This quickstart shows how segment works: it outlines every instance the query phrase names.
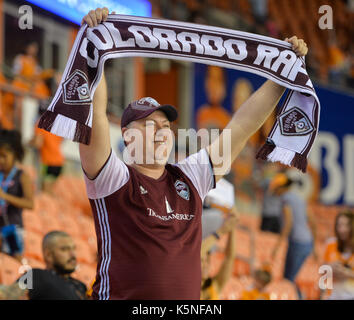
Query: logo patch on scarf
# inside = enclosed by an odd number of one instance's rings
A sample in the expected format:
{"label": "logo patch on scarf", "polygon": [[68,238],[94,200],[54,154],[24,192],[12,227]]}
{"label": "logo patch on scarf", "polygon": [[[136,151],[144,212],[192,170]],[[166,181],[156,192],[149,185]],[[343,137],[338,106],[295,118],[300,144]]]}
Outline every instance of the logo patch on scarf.
{"label": "logo patch on scarf", "polygon": [[178,195],[182,197],[183,199],[188,200],[189,200],[190,196],[189,188],[187,184],[177,179],[174,185],[176,189]]}
{"label": "logo patch on scarf", "polygon": [[79,70],[75,70],[73,74],[63,83],[63,99],[64,103],[69,104],[77,104],[84,103],[86,104],[91,102],[87,76],[83,72]]}
{"label": "logo patch on scarf", "polygon": [[289,110],[279,116],[278,115],[278,120],[280,127],[281,134],[287,136],[297,136],[308,135],[314,131],[314,127],[308,117],[303,111],[296,107],[294,107]]}

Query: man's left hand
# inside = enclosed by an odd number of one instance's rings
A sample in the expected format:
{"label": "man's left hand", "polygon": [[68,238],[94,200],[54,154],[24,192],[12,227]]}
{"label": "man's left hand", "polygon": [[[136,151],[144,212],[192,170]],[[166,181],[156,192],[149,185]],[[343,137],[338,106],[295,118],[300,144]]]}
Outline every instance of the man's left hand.
{"label": "man's left hand", "polygon": [[292,48],[298,56],[306,56],[306,55],[308,52],[308,48],[306,43],[303,39],[299,39],[295,36],[294,36],[290,38],[286,38],[285,41],[291,44],[292,44]]}

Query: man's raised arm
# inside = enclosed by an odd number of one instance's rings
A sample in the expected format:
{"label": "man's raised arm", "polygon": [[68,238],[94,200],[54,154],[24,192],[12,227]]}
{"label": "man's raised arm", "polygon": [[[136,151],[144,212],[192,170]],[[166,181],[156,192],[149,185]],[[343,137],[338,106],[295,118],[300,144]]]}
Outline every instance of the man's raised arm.
{"label": "man's raised arm", "polygon": [[[251,95],[249,99],[245,101],[237,112],[233,116],[231,120],[218,139],[211,143],[207,148],[214,166],[214,170],[217,182],[227,172],[233,162],[241,151],[250,137],[259,129],[272,112],[276,106],[284,92],[285,88],[268,79],[260,88]],[[308,50],[305,42],[295,36],[285,40],[292,44],[292,47],[298,56],[302,56],[306,55]],[[231,148],[224,148],[224,143],[230,144]],[[224,153],[224,149],[229,151]],[[222,162],[220,163],[221,158]]]}
{"label": "man's raised arm", "polygon": [[[109,127],[108,119],[106,114],[107,102],[107,87],[104,72],[101,79],[96,89],[93,100],[93,107],[92,130],[91,137],[89,145],[80,144],[79,148],[81,161],[82,166],[87,176],[92,179],[96,177],[102,167],[108,158],[110,154],[111,149]],[[107,8],[99,8],[95,10],[91,10],[83,19],[83,22],[85,22],[91,27],[97,26],[101,22],[106,20],[109,12]]]}

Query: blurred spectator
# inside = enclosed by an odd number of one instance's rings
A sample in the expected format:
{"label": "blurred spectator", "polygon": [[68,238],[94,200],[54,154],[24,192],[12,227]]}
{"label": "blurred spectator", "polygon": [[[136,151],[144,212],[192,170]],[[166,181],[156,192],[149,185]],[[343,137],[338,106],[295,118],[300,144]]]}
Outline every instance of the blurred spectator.
{"label": "blurred spectator", "polygon": [[202,226],[202,239],[206,238],[214,232],[221,228],[224,222],[224,215],[229,213],[230,209],[234,208],[235,202],[235,195],[234,186],[229,182],[223,178],[216,183],[216,188],[210,191],[205,198],[203,203]]}
{"label": "blurred spectator", "polygon": [[20,299],[25,295],[30,300],[82,300],[87,299],[86,288],[85,284],[80,281],[75,279],[70,276],[75,270],[77,266],[74,241],[67,233],[60,231],[52,231],[45,235],[42,242],[43,254],[46,265],[46,269],[32,269],[22,276],[19,280],[26,278],[28,284],[28,277],[32,277],[32,288],[21,290],[17,282],[10,286],[0,286],[0,299],[7,299],[11,298],[14,300]]}
{"label": "blurred spectator", "polygon": [[[37,42],[30,42],[25,48],[23,53],[17,55],[14,60],[13,67],[13,72],[14,78],[12,82],[13,87],[24,94],[29,93],[34,94],[43,99],[48,98],[50,93],[48,88],[43,80],[50,78],[53,74],[53,70],[50,69],[46,70],[42,70],[39,65],[37,60],[37,56],[39,48]],[[4,98],[2,104],[2,114],[0,121],[1,126],[5,129],[11,130],[15,128],[15,108],[17,104],[21,105],[21,100],[15,99],[15,95],[10,92],[4,93]]]}
{"label": "blurred spectator", "polygon": [[43,70],[39,65],[37,56],[38,56],[39,45],[35,42],[30,42],[25,48],[24,53],[16,56],[14,60],[13,67],[13,72],[16,81],[22,82],[28,89],[41,96],[46,97],[49,95],[49,89],[45,84],[43,80],[52,77],[54,72],[52,69]]}
{"label": "blurred spectator", "polygon": [[242,292],[241,300],[270,300],[270,294],[266,292],[265,291],[266,286],[270,283],[272,278],[271,274],[268,270],[264,269],[260,269],[255,271],[254,278],[254,283],[248,288]]}
{"label": "blurred spectator", "polygon": [[266,21],[268,17],[268,1],[266,0],[250,0],[252,7],[253,13],[258,24],[264,24]]}
{"label": "blurred spectator", "polygon": [[[202,277],[201,294],[201,300],[218,300],[221,293],[228,280],[229,280],[232,274],[234,263],[236,246],[235,229],[238,220],[235,206],[231,211],[229,216],[219,230],[206,238],[202,241],[201,252]],[[210,268],[211,250],[223,234],[228,234],[228,238],[226,247],[224,260],[216,276],[210,277]]]}
{"label": "blurred spectator", "polygon": [[264,191],[262,205],[262,210],[261,215],[262,217],[260,230],[279,234],[281,229],[280,221],[282,212],[282,197],[274,193],[269,190],[269,181],[264,187]]}
{"label": "blurred spectator", "polygon": [[0,135],[0,232],[1,230],[0,241],[1,250],[21,261],[23,250],[23,232],[22,209],[33,209],[33,192],[31,179],[27,174],[17,167],[17,162],[23,161],[24,151],[21,141],[21,136],[19,132],[15,131],[1,130]]}
{"label": "blurred spectator", "polygon": [[[314,246],[316,235],[316,230],[314,221],[310,212],[307,212],[307,205],[304,199],[294,192],[289,189],[294,182],[282,173],[275,176],[270,185],[270,191],[273,191],[275,195],[282,197],[282,214],[281,233],[275,246],[272,253],[272,260],[274,261],[280,245],[284,240],[288,240],[288,247],[285,264],[284,273],[284,277],[295,284],[296,277],[307,257],[313,252],[315,258],[317,261],[317,254]],[[298,287],[297,288],[298,294],[301,300],[302,295]]]}
{"label": "blurred spectator", "polygon": [[203,128],[210,129],[218,128],[216,129],[224,129],[230,120],[231,118],[229,113],[222,105],[226,95],[226,84],[224,71],[222,68],[214,66],[208,66],[207,69],[205,81],[205,89],[208,103],[204,105],[199,108],[196,116],[197,128],[199,129]]}
{"label": "blurred spectator", "polygon": [[[36,124],[34,131],[34,135],[30,143],[30,144],[38,150],[40,154],[41,168],[41,187],[44,192],[52,193],[52,190],[54,183],[61,173],[65,160],[64,156],[61,150],[61,146],[63,141],[63,138],[53,134],[40,128]],[[54,97],[57,88],[60,82],[62,74],[60,73],[56,73],[55,78],[54,76],[55,82],[51,91],[51,97]],[[40,117],[46,110],[49,104],[50,100],[48,99],[46,103],[42,103],[40,107],[39,113]]]}
{"label": "blurred spectator", "polygon": [[332,267],[333,271],[333,290],[329,290],[329,295],[328,299],[335,300],[354,300],[354,212],[342,212],[337,215],[335,223],[335,237],[328,240],[324,256],[324,262]]}
{"label": "blurred spectator", "polygon": [[341,84],[344,78],[345,70],[348,64],[348,60],[346,54],[338,44],[336,39],[336,35],[334,29],[330,34],[328,52],[329,79],[333,83]]}
{"label": "blurred spectator", "polygon": [[52,189],[54,184],[56,180],[59,176],[61,174],[65,159],[61,151],[61,146],[63,138],[41,129],[36,126],[35,129],[35,133],[34,137],[31,142],[32,145],[39,150],[40,154],[41,168],[41,187],[43,191],[53,194]]}

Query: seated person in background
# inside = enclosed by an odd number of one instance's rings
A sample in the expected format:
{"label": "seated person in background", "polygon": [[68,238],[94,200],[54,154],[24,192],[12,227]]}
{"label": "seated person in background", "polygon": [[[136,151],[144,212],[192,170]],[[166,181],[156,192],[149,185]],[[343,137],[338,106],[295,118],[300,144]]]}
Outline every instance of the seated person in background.
{"label": "seated person in background", "polygon": [[[73,240],[67,233],[60,231],[52,231],[45,235],[42,243],[44,260],[46,264],[46,269],[32,269],[17,280],[17,282],[9,286],[0,286],[0,299],[6,300],[10,299],[15,300],[26,297],[30,300],[82,300],[87,299],[87,290],[85,284],[69,276],[75,271],[77,264],[75,252],[75,245]],[[27,284],[31,283],[33,288],[21,289],[19,282]]]}
{"label": "seated person in background", "polygon": [[18,167],[18,163],[21,162],[24,156],[24,151],[21,140],[21,136],[18,131],[0,130],[0,251],[10,255],[20,261],[22,260],[23,246],[23,224],[22,213],[23,209],[33,209],[34,204],[32,183],[30,177]]}
{"label": "seated person in background", "polygon": [[268,270],[264,269],[260,269],[255,271],[254,278],[254,283],[248,288],[242,292],[241,300],[270,300],[270,296],[269,293],[265,292],[265,290],[266,286],[270,283],[272,278],[271,274]]}
{"label": "seated person in background", "polygon": [[[231,276],[234,264],[236,240],[235,237],[235,228],[238,221],[236,209],[234,208],[230,211],[230,215],[225,221],[222,227],[216,232],[206,238],[202,241],[201,252],[202,275],[201,294],[201,300],[218,300],[221,293],[224,287]],[[212,279],[209,275],[210,271],[210,257],[212,247],[213,247],[223,234],[228,234],[228,239],[225,251],[225,258],[217,274]]]}
{"label": "seated person in background", "polygon": [[333,290],[328,290],[328,299],[333,300],[350,300],[354,299],[354,212],[342,212],[337,215],[335,225],[335,237],[328,240],[324,256],[324,262],[332,267],[333,273]]}

